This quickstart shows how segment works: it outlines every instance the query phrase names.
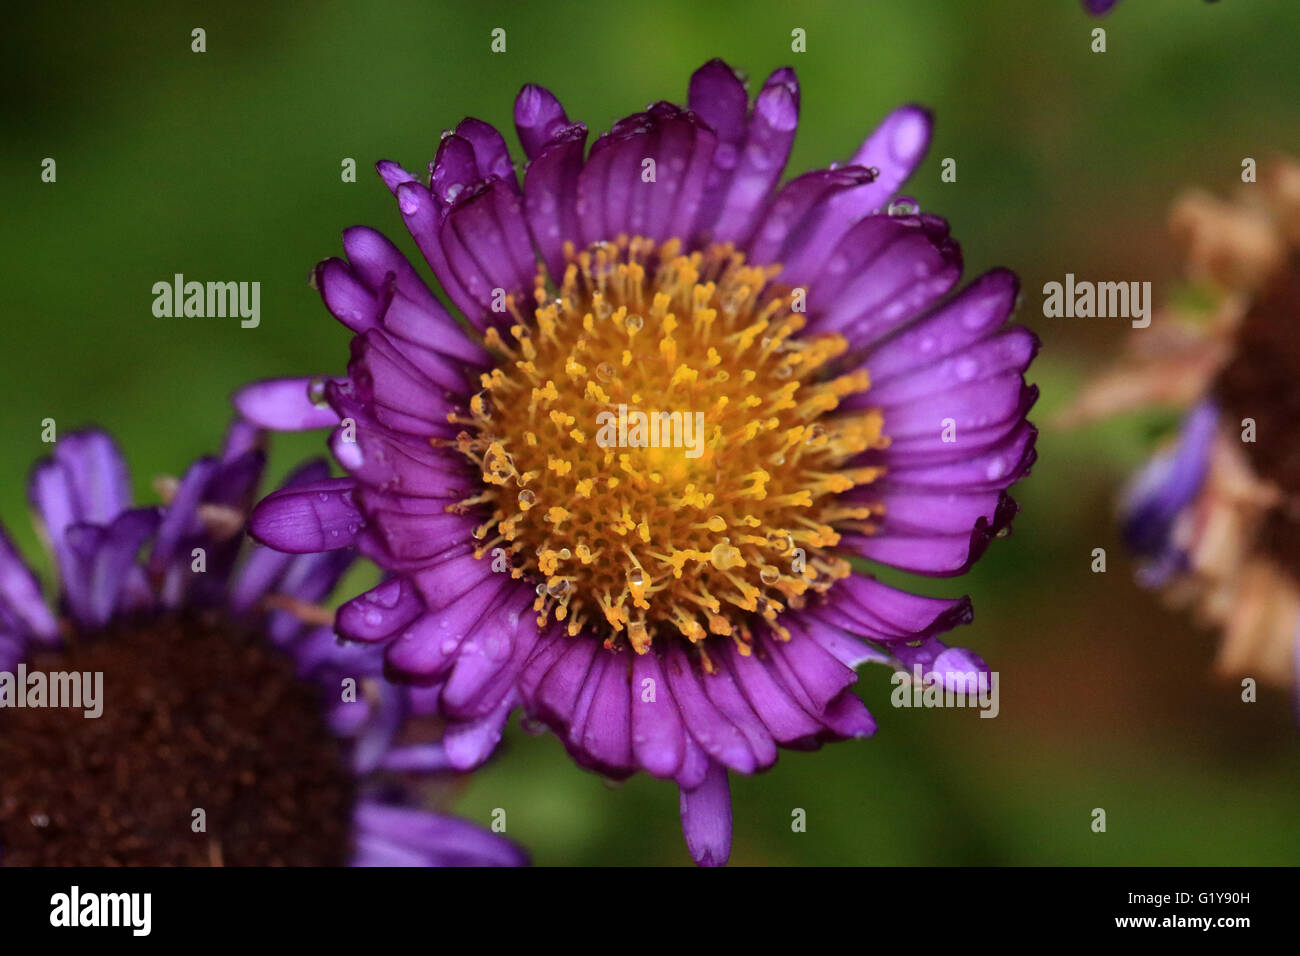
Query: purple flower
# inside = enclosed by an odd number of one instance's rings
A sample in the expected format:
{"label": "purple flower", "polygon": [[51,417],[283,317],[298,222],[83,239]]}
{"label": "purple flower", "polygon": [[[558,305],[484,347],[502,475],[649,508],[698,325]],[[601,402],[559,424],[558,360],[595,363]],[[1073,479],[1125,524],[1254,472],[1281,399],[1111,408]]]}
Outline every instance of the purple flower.
{"label": "purple flower", "polygon": [[[1108,14],[1118,2],[1118,0],[1082,0],[1083,7],[1089,13],[1094,16],[1102,16]],[[1206,2],[1217,2],[1217,0],[1206,0]]]}
{"label": "purple flower", "polygon": [[[409,805],[409,776],[449,768],[445,745],[402,738],[403,729],[432,710],[426,694],[385,681],[379,649],[336,639],[331,614],[320,607],[352,560],[346,551],[299,556],[243,547],[243,526],[265,463],[259,429],[236,422],[219,455],[198,459],[181,478],[159,481],[164,506],[132,507],[128,469],[112,438],[97,429],[66,435],[33,471],[29,490],[59,574],[61,619],[44,602],[36,577],[0,528],[0,720],[0,773],[7,787],[0,809],[0,854],[9,864],[330,863],[425,865],[518,864],[524,856],[505,839]],[[96,710],[33,708],[32,691],[15,673],[54,685],[54,673],[101,673]],[[287,490],[325,481],[329,466],[321,461],[303,466],[283,485]]]}
{"label": "purple flower", "polygon": [[[549,91],[526,85],[515,102],[515,126],[527,160],[521,186],[502,134],[470,118],[442,138],[427,182],[389,161],[377,164],[417,245],[468,328],[448,312],[388,239],[363,226],[343,232],[347,259],[322,262],[314,276],[328,309],[356,334],[346,377],[259,382],[235,397],[243,414],[272,429],[335,426],[330,446],[350,477],[274,494],[257,506],[249,529],[272,547],[307,554],[354,546],[393,575],[383,586],[344,605],[337,621],[343,635],[383,645],[389,667],[436,694],[442,714],[499,728],[516,705],[552,727],[578,764],[617,779],[641,770],[678,783],[686,842],[697,863],[724,863],[731,847],[728,771],[750,774],[772,765],[779,750],[873,734],[876,724],[852,689],[857,664],[874,659],[902,668],[977,658],[950,654],[935,636],[971,619],[970,600],[915,597],[854,569],[859,558],[926,575],[961,575],[1017,511],[1005,490],[1031,468],[1036,430],[1024,419],[1038,392],[1022,379],[1038,343],[1027,329],[1004,326],[1018,295],[1015,275],[994,269],[955,295],[962,257],[945,221],[897,194],[929,146],[931,117],[916,105],[894,110],[847,161],[779,184],[797,127],[800,92],[792,69],[774,71],[751,104],[744,81],[717,59],[692,75],[687,108],[663,102],[618,122],[592,144]],[[467,767],[486,754],[465,748],[452,762]]]}

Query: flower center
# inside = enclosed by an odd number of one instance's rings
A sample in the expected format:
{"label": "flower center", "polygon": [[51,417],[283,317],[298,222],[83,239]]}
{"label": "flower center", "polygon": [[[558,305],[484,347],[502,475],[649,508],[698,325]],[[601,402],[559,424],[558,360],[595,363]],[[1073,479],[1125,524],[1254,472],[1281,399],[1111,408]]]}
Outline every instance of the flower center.
{"label": "flower center", "polygon": [[1300,447],[1291,439],[1300,410],[1300,392],[1295,385],[1300,378],[1300,343],[1295,334],[1295,317],[1300,310],[1300,255],[1294,256],[1251,304],[1241,323],[1235,354],[1221,372],[1213,389],[1228,414],[1230,425],[1239,428],[1244,418],[1254,419],[1257,430],[1256,440],[1242,445],[1258,475],[1276,485],[1284,497],[1282,508],[1262,530],[1265,546],[1294,572],[1300,571]]}
{"label": "flower center", "polygon": [[[122,625],[105,634],[78,638],[65,649],[40,653],[25,662],[26,684],[11,689],[25,697],[21,708],[10,699],[0,713],[0,860],[5,865],[336,865],[347,863],[354,784],[336,740],[325,724],[319,692],[294,674],[292,663],[261,636],[224,622],[188,615]],[[81,685],[80,706],[50,706],[62,701],[71,681]],[[44,683],[43,706],[33,706],[37,683]],[[93,675],[103,675],[96,695]],[[99,698],[92,709],[87,694]]]}
{"label": "flower center", "polygon": [[747,653],[754,619],[761,617],[778,635],[788,636],[777,617],[849,573],[849,564],[829,551],[840,542],[836,527],[868,532],[879,505],[843,501],[839,495],[876,479],[882,469],[845,467],[852,457],[887,444],[877,409],[835,413],[844,397],[867,390],[866,372],[833,373],[832,364],[848,347],[839,335],[801,336],[805,291],[773,285],[779,266],[753,266],[728,244],[682,255],[680,242],[621,237],[577,253],[568,248],[565,274],[549,291],[546,270],[540,268],[531,310],[507,296],[504,304],[515,320],[508,338],[489,329],[486,344],[502,357],[499,366],[485,375],[455,444],[482,471],[483,491],[454,508],[487,507],[491,516],[475,530],[480,558],[504,548],[516,576],[537,578],[539,623],[565,621],[570,634],[594,629],[611,648],[624,639],[640,654],[666,635],[679,634],[698,644],[709,634],[730,636]]}

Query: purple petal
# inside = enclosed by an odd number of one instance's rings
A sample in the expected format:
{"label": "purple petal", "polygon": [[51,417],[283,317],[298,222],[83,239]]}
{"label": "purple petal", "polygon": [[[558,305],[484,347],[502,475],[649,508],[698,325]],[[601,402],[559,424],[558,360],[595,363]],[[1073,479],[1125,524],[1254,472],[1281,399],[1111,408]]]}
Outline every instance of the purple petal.
{"label": "purple petal", "polygon": [[758,96],[748,124],[746,139],[713,230],[712,242],[740,241],[749,234],[766,198],[779,179],[788,159],[798,122],[799,90],[793,70],[786,68],[775,71],[768,79]]}
{"label": "purple petal", "polygon": [[0,625],[9,619],[20,625],[24,636],[33,636],[47,643],[51,643],[57,639],[58,627],[56,620],[44,601],[37,578],[23,560],[4,529],[0,526]]}
{"label": "purple petal", "polygon": [[298,485],[273,492],[257,505],[249,521],[249,532],[262,543],[281,551],[297,554],[331,550],[352,545],[364,521],[352,499],[355,484],[352,478],[334,478]]}
{"label": "purple petal", "polygon": [[234,407],[245,420],[260,427],[275,431],[300,431],[335,426],[339,421],[339,415],[328,406],[319,406],[311,400],[310,394],[316,380],[312,378],[287,378],[260,381],[241,388],[233,397]]}
{"label": "purple petal", "polygon": [[732,820],[730,795],[727,771],[720,763],[712,762],[702,784],[693,789],[680,789],[680,809],[684,837],[693,860],[701,866],[720,866],[726,863],[730,855]]}
{"label": "purple petal", "polygon": [[527,158],[531,161],[535,161],[546,145],[565,127],[569,126],[569,120],[560,102],[548,89],[528,83],[521,90],[516,99],[514,107],[514,119],[516,131]]}

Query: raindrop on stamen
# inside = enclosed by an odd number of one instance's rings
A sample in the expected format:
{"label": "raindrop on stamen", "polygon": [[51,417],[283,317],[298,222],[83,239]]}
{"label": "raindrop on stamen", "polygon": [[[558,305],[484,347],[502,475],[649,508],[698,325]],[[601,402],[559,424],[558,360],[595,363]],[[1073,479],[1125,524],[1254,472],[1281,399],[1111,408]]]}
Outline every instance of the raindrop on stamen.
{"label": "raindrop on stamen", "polygon": [[725,540],[714,546],[711,550],[709,558],[711,565],[720,570],[728,570],[739,565],[742,559],[739,550],[730,544],[730,539]]}
{"label": "raindrop on stamen", "polygon": [[769,545],[780,554],[784,554],[790,551],[794,545],[793,539],[789,534],[773,532],[767,535],[767,540]]}

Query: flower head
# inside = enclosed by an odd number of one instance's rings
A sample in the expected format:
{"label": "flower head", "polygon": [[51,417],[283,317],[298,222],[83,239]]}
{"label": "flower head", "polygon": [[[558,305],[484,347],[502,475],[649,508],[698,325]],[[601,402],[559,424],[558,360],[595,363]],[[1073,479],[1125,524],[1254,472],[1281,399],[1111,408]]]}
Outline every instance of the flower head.
{"label": "flower head", "polygon": [[1300,165],[1281,159],[1264,164],[1260,182],[1244,188],[1238,201],[1226,201],[1201,193],[1190,194],[1175,204],[1170,229],[1187,257],[1188,289],[1144,330],[1133,334],[1128,355],[1088,386],[1065,417],[1066,424],[1095,420],[1146,404],[1188,409],[1171,448],[1159,452],[1134,480],[1124,502],[1125,537],[1142,560],[1140,580],[1163,589],[1175,604],[1193,606],[1203,620],[1223,630],[1217,669],[1226,674],[1255,677],[1286,686],[1295,682],[1297,634],[1300,630],[1300,451],[1292,438],[1300,403],[1300,358],[1293,330],[1300,296]]}
{"label": "flower head", "polygon": [[[408,805],[404,776],[448,767],[443,745],[402,738],[404,724],[431,709],[418,691],[386,682],[376,648],[337,641],[330,616],[320,606],[351,561],[346,551],[300,556],[242,548],[243,525],[264,465],[258,430],[238,422],[218,455],[198,460],[178,479],[160,480],[163,506],[132,507],[127,466],[111,438],[100,430],[68,434],[32,472],[31,496],[61,580],[57,614],[44,602],[36,577],[0,530],[0,776],[6,783],[0,807],[0,861],[12,865],[199,864],[455,864],[520,862],[520,853],[501,838]],[[284,487],[309,485],[329,475],[324,462],[303,466]],[[75,708],[55,691],[75,686]]]}
{"label": "flower head", "polygon": [[961,254],[944,221],[896,194],[929,145],[930,115],[914,105],[893,111],[848,161],[779,184],[796,130],[801,95],[792,69],[774,71],[751,104],[744,82],[718,59],[692,75],[687,107],[661,102],[618,122],[586,150],[587,133],[546,89],[527,85],[515,101],[515,126],[527,160],[521,187],[501,133],[472,118],[442,137],[427,183],[389,161],[378,165],[411,234],[467,328],[451,316],[387,239],[361,226],[343,232],[347,259],[322,262],[315,277],[329,311],[356,333],[346,378],[260,382],[236,397],[243,414],[272,428],[337,426],[330,445],[351,478],[323,487],[275,494],[257,506],[250,529],[267,544],[301,553],[354,545],[394,575],[382,589],[344,605],[338,625],[347,636],[384,643],[389,666],[438,693],[440,711],[454,719],[502,722],[518,702],[558,733],[577,763],[616,778],[643,770],[679,784],[686,841],[697,862],[724,862],[731,842],[727,772],[752,773],[772,765],[779,749],[872,734],[876,724],[851,689],[862,661],[982,669],[977,657],[949,650],[934,636],[970,619],[970,601],[914,597],[855,569],[861,558],[932,576],[964,573],[1017,510],[1005,490],[1031,467],[1035,432],[1024,418],[1037,393],[1022,378],[1038,344],[1026,329],[1003,327],[1017,296],[1015,276],[996,269],[945,302],[961,276]]}

